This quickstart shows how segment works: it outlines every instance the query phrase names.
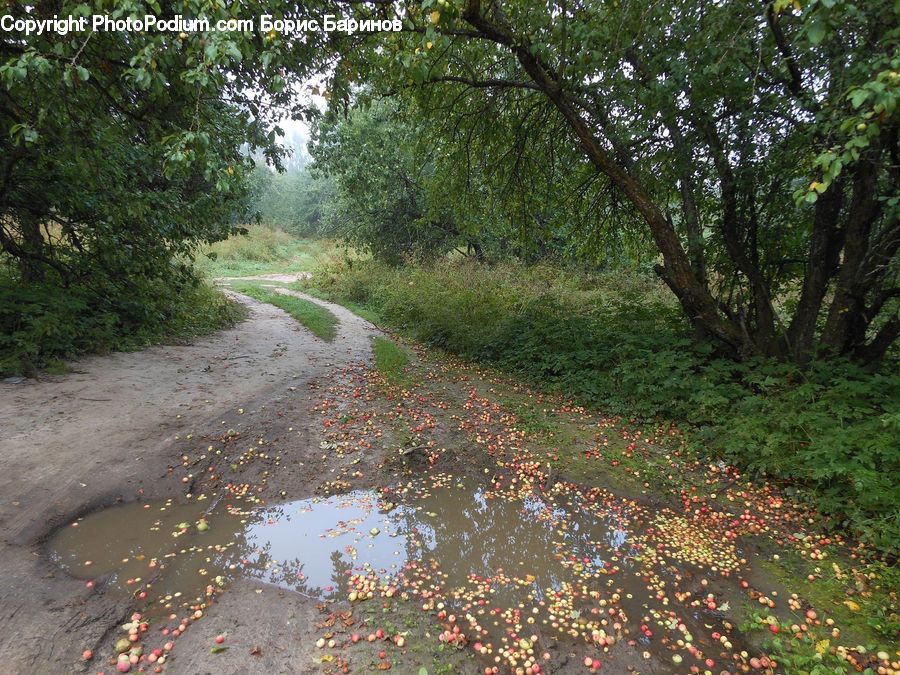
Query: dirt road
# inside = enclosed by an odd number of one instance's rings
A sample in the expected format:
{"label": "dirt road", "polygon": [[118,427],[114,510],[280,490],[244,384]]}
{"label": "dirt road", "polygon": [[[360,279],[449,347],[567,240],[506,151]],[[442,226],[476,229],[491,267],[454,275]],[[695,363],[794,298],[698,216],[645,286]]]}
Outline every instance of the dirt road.
{"label": "dirt road", "polygon": [[[771,658],[763,638],[789,628],[815,646],[839,637],[854,646],[867,640],[845,616],[840,630],[831,615],[868,600],[853,589],[813,602],[788,588],[772,571],[779,558],[809,554],[809,582],[831,540],[815,530],[814,514],[768,485],[752,485],[729,467],[680,459],[680,437],[671,426],[643,429],[524,386],[514,378],[404,345],[411,362],[392,381],[387,369],[367,368],[375,328],[341,307],[323,303],[340,319],[336,340],[323,343],[277,308],[241,297],[251,310],[246,322],[191,345],[85,359],[69,375],[0,386],[0,673],[138,672],[199,673],[339,673],[387,670],[398,673],[581,672],[794,672]],[[877,640],[849,652],[860,670],[899,671]],[[758,628],[746,632],[747,612],[759,607]],[[61,539],[90,543],[76,553],[58,544]],[[832,548],[828,554],[850,568],[848,553]],[[132,625],[134,610],[149,612]],[[277,292],[305,296],[278,285]]]}
{"label": "dirt road", "polygon": [[[106,662],[80,663],[81,651],[99,647],[128,615],[130,603],[103,591],[101,581],[93,589],[61,572],[44,556],[43,544],[56,528],[89,511],[121,501],[184,497],[186,486],[176,472],[187,449],[220,437],[226,427],[245,437],[286,437],[289,429],[291,441],[283,450],[294,455],[267,488],[288,497],[306,497],[314,478],[304,466],[315,455],[317,428],[308,419],[311,390],[346,364],[368,359],[374,327],[342,308],[324,303],[340,318],[339,335],[331,344],[317,339],[278,308],[239,297],[251,309],[247,321],[189,346],[155,347],[139,352],[87,358],[72,364],[72,373],[0,386],[0,673],[53,673],[112,670]],[[211,634],[242,622],[254,625],[263,656],[231,659],[230,672],[291,672],[290,657],[275,645],[312,611],[298,599],[282,600],[275,610],[266,597],[274,591],[239,582],[224,603],[211,610],[208,623],[183,639],[204,644]],[[190,660],[188,647],[166,672],[205,673],[208,665]]]}

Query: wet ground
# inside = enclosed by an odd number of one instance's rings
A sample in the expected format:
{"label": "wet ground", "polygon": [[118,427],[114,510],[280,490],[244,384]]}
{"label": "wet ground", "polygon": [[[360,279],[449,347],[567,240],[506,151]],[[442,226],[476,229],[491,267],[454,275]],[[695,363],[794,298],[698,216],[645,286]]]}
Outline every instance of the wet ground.
{"label": "wet ground", "polygon": [[[183,501],[192,487],[213,479],[195,464],[210,445],[240,454],[235,471],[225,464],[230,479],[252,485],[262,499],[301,498],[310,495],[321,478],[304,465],[316,461],[322,427],[309,410],[322,377],[335,382],[346,365],[367,360],[374,327],[340,308],[333,308],[341,323],[338,337],[330,344],[315,338],[279,309],[244,298],[251,315],[238,326],[185,346],[155,347],[138,352],[89,357],[72,364],[70,373],[0,385],[0,674],[95,672],[110,668],[101,652],[110,650],[114,634],[133,612],[131,600],[107,591],[101,581],[90,587],[65,573],[45,554],[45,540],[79,516],[114,504],[142,499]],[[280,621],[268,630],[274,640],[281,640],[286,621],[262,601],[268,597],[237,583],[231,596],[242,601],[242,619],[263,624],[271,618]],[[252,662],[281,673],[289,659],[274,648]],[[265,449],[276,443],[283,445],[286,462],[280,465],[247,447]],[[213,621],[195,629],[193,639],[212,640]],[[307,615],[307,607],[285,607],[285,614]],[[205,672],[183,658],[187,672]],[[96,658],[82,662],[84,650],[96,652]],[[193,454],[190,463],[183,460],[185,449]]]}
{"label": "wet ground", "polygon": [[[841,613],[867,611],[889,601],[875,574],[865,577],[849,562],[865,552],[818,530],[820,519],[767,484],[753,483],[729,466],[701,464],[685,455],[677,429],[640,430],[460,364],[420,354],[402,382],[390,382],[367,364],[370,326],[337,307],[341,330],[334,345],[313,339],[277,310],[249,303],[268,320],[227,334],[208,351],[226,350],[228,360],[212,361],[202,351],[181,353],[177,374],[140,353],[106,385],[100,371],[22,390],[7,417],[29,450],[6,453],[4,495],[14,498],[0,507],[4,536],[0,629],[0,672],[333,673],[388,671],[403,673],[670,673],[809,672],[816,666],[891,674],[899,669],[890,639],[861,637]],[[42,400],[65,408],[78,424],[39,431],[42,420],[21,413]],[[183,386],[181,410],[141,400],[144,379],[164,393],[167,379]],[[809,595],[782,583],[785,560],[799,561]],[[847,594],[834,599],[811,592],[834,582]],[[111,398],[86,414],[76,398]],[[33,479],[31,465],[46,473],[43,484]],[[771,638],[798,645],[785,653]]]}
{"label": "wet ground", "polygon": [[[631,500],[606,493],[558,485],[544,493],[542,484],[526,478],[506,486],[495,476],[488,482],[436,472],[429,477],[377,490],[356,490],[340,495],[284,502],[275,506],[258,505],[252,494],[234,488],[192,503],[135,503],[106,509],[77,520],[47,543],[50,557],[72,575],[85,580],[102,580],[109,588],[133,598],[141,620],[164,628],[136,643],[124,642],[123,660],[131,653],[165,653],[171,631],[184,631],[181,616],[191,616],[239,578],[257,580],[320,601],[348,600],[353,605],[384,598],[419,599],[445,626],[437,640],[471,652],[484,667],[505,672],[545,672],[564,668],[575,650],[581,667],[598,671],[609,656],[620,666],[647,673],[689,662],[707,669],[732,658],[743,639],[720,609],[728,603],[706,578],[702,560],[686,575],[687,565],[672,566],[655,543],[668,541],[654,532],[652,514]],[[704,597],[705,608],[680,613],[668,607],[670,594]],[[732,553],[713,553],[719,572],[729,574],[739,563]],[[353,649],[351,641],[333,644],[345,654]],[[700,551],[683,550],[684,558],[702,555]]]}

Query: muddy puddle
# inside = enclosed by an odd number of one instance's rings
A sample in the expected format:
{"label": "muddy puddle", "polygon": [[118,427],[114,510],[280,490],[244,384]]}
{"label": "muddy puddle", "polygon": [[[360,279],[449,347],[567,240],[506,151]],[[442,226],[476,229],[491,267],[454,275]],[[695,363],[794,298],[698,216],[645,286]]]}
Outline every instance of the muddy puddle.
{"label": "muddy puddle", "polygon": [[626,641],[634,654],[651,647],[657,628],[673,635],[655,647],[667,651],[679,643],[698,653],[721,648],[707,637],[712,631],[728,632],[721,617],[694,611],[678,616],[667,607],[669,589],[684,580],[677,568],[647,559],[647,515],[629,501],[585,499],[580,493],[559,492],[546,498],[538,490],[495,492],[470,480],[443,476],[380,491],[358,491],[338,496],[288,502],[274,506],[256,505],[233,493],[192,503],[134,503],[101,510],[61,529],[47,545],[52,559],[75,578],[103,581],[108,587],[134,596],[147,616],[160,616],[195,607],[243,576],[319,599],[337,598],[360,602],[396,597],[435,615],[443,630],[438,639],[473,648],[477,658],[534,664],[541,649],[586,642],[607,651]]}
{"label": "muddy puddle", "polygon": [[598,569],[627,550],[628,537],[624,525],[609,519],[567,519],[565,530],[557,527],[568,511],[533,496],[519,500],[497,499],[476,484],[462,482],[428,486],[412,484],[391,492],[359,491],[333,497],[289,502],[270,507],[246,507],[238,499],[204,500],[191,503],[133,503],[100,510],[61,529],[49,543],[50,557],[76,579],[101,579],[118,590],[134,594],[152,589],[155,597],[201,598],[207,586],[242,575],[320,598],[342,592],[351,574],[373,571],[384,578],[401,572],[410,561],[436,560],[445,574],[444,586],[462,586],[473,578],[488,579],[506,575],[513,579],[529,579],[528,586],[537,598],[571,578],[571,557]]}

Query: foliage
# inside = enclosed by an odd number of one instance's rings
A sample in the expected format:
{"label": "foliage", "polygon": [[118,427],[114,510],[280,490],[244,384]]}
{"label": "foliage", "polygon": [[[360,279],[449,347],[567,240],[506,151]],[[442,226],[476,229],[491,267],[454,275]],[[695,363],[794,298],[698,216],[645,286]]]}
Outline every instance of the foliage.
{"label": "foliage", "polygon": [[279,293],[256,282],[232,282],[231,287],[236,291],[280,308],[322,340],[331,342],[337,334],[338,319],[332,312],[316,303],[299,297]]}
{"label": "foliage", "polygon": [[106,302],[92,289],[73,287],[66,289],[53,283],[33,284],[25,287],[0,283],[0,374],[32,374],[40,369],[59,367],[60,362],[86,353],[136,349],[158,342],[180,342],[232,324],[244,316],[242,308],[205,284],[184,277],[181,283],[170,285],[158,279],[138,281],[144,286],[136,289],[134,302]]}
{"label": "foliage", "polygon": [[[287,109],[297,117],[306,113],[294,104],[283,66],[289,60],[292,76],[303,78],[320,46],[316,34],[303,41],[231,31],[174,32],[169,30],[44,32],[3,32],[0,37],[0,262],[10,270],[0,312],[17,325],[29,326],[36,317],[66,316],[84,324],[62,327],[56,333],[28,332],[47,343],[23,348],[40,354],[77,353],[88,343],[115,343],[122,324],[153,333],[160,314],[177,315],[178,301],[161,310],[165,289],[187,287],[187,267],[172,262],[188,260],[197,245],[225,238],[248,216],[255,188],[248,179],[253,166],[249,153],[257,152],[278,166],[282,154],[272,122]],[[235,7],[201,0],[177,0],[162,7],[156,2],[63,1],[52,5],[15,3],[6,9],[16,19],[84,18],[107,13],[120,20],[142,20],[148,13],[164,18],[206,16],[212,23],[231,18]],[[267,9],[263,3],[242,2],[240,11],[258,14]],[[97,331],[106,336],[95,340],[79,335]],[[6,358],[20,360],[19,346]]]}
{"label": "foliage", "polygon": [[345,55],[334,75],[332,105],[365,107],[372,98],[388,94],[414,134],[410,144],[402,133],[396,142],[428,150],[437,180],[429,190],[472,212],[470,224],[491,230],[494,222],[477,214],[499,210],[499,224],[517,223],[527,242],[567,230],[584,245],[621,251],[620,240],[652,240],[660,259],[656,269],[698,331],[735,358],[767,356],[803,364],[816,354],[844,355],[865,363],[878,361],[900,333],[898,294],[900,224],[894,167],[900,141],[896,106],[900,67],[896,47],[900,34],[893,1],[818,0],[696,4],[679,0],[603,3],[569,0],[542,3],[466,0],[398,1],[407,23],[404,33],[376,37]]}
{"label": "foliage", "polygon": [[[260,94],[244,91],[252,67],[266,60],[263,52],[240,33],[173,33],[168,31],[72,33],[60,40],[48,30],[40,35],[5,34],[0,45],[0,114],[3,172],[2,247],[19,262],[24,280],[38,279],[51,268],[67,282],[100,274],[151,274],[176,254],[189,254],[194,243],[221,238],[229,233],[233,216],[247,211],[249,192],[245,178],[253,165],[240,148],[263,149],[274,162],[280,155],[267,111],[260,109],[254,117],[246,110]],[[212,15],[213,7],[194,0],[176,2],[170,10],[185,16]],[[45,11],[60,15],[85,16],[105,8],[82,4],[64,4]],[[141,2],[125,2],[115,7],[118,18],[143,18],[148,8]],[[19,5],[13,14],[35,18],[45,10]],[[277,82],[268,77],[253,84],[269,86],[277,99]],[[216,19],[227,15],[222,7]],[[248,72],[237,70],[242,62]]]}
{"label": "foliage", "polygon": [[421,341],[470,358],[491,362],[609,413],[633,417],[673,419],[693,427],[692,437],[701,452],[726,459],[757,473],[780,479],[811,495],[821,509],[884,548],[895,547],[900,533],[900,489],[894,479],[900,467],[895,441],[900,417],[900,378],[895,365],[875,373],[846,362],[817,363],[808,371],[765,358],[741,362],[715,357],[708,345],[695,342],[680,312],[654,280],[622,274],[587,274],[576,269],[508,264],[490,267],[453,263],[394,269],[372,262],[353,265],[321,270],[303,284],[336,301],[360,304],[378,313],[382,321]]}
{"label": "foliage", "polygon": [[297,237],[304,237],[330,234],[332,228],[324,222],[324,208],[335,199],[333,195],[335,189],[332,181],[326,178],[312,176],[305,168],[299,172],[271,174],[267,169],[256,167],[255,175],[263,174],[265,187],[260,193],[254,204],[262,223],[280,228]]}
{"label": "foliage", "polygon": [[401,118],[389,104],[379,104],[366,109],[356,109],[345,119],[333,114],[320,120],[314,129],[312,150],[317,174],[333,178],[336,188],[332,201],[325,210],[324,225],[327,231],[342,236],[352,245],[392,264],[400,263],[405,257],[432,258],[444,254],[460,244],[479,245],[474,239],[468,238],[453,215],[434,194],[434,166],[429,157],[422,155],[415,143],[413,126]]}
{"label": "foliage", "polygon": [[[841,675],[850,671],[851,665],[845,657],[847,649],[833,644],[830,631],[815,629],[809,631],[800,638],[787,632],[781,636],[771,637],[768,627],[776,619],[757,610],[752,610],[748,618],[741,627],[744,631],[757,633],[766,651],[785,672],[813,675]],[[866,654],[874,649],[873,645],[860,645],[851,651],[857,663],[865,663],[870,658]],[[866,675],[876,675],[875,666],[863,667],[859,666],[855,670]],[[877,664],[877,659],[871,659],[873,663]],[[843,653],[837,653],[840,647]]]}
{"label": "foliage", "polygon": [[[454,248],[459,252],[482,259],[501,259],[510,256],[533,260],[564,256],[591,264],[601,262],[608,265],[637,263],[652,255],[647,244],[621,221],[611,222],[615,212],[602,212],[594,202],[589,214],[566,190],[585,177],[573,174],[556,159],[537,153],[528,161],[541,162],[547,172],[542,180],[519,184],[512,176],[499,174],[492,157],[503,152],[502,142],[512,142],[516,131],[501,134],[496,124],[500,110],[486,111],[476,118],[490,125],[490,144],[483,147],[477,134],[469,134],[464,145],[447,144],[439,123],[426,117],[414,106],[397,99],[370,101],[365,89],[360,92],[359,105],[344,116],[333,111],[316,121],[311,148],[315,162],[312,171],[332,179],[337,187],[324,211],[326,232],[343,237],[358,248],[395,264],[404,258],[434,258]],[[601,243],[599,232],[584,237],[586,227],[601,227],[605,238]],[[467,171],[459,171],[462,160],[466,162]],[[434,138],[443,140],[437,147]]]}
{"label": "foliage", "polygon": [[317,265],[338,257],[338,247],[331,241],[318,238],[295,238],[279,228],[266,225],[250,225],[245,228],[245,234],[236,234],[223,241],[202,247],[198,250],[193,267],[209,277],[244,276],[271,273],[292,273],[308,271]]}

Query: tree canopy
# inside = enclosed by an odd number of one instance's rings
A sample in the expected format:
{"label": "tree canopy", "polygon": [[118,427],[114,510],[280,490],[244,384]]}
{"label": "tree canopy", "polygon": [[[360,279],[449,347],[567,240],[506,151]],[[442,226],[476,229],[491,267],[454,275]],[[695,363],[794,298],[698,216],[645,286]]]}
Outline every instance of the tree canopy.
{"label": "tree canopy", "polygon": [[[344,54],[333,85],[343,103],[359,101],[358,80],[372,87],[372,95],[408,99],[431,143],[454,160],[459,176],[488,175],[491,185],[508,184],[506,214],[518,209],[537,219],[542,206],[570,223],[583,221],[582,238],[641,230],[651,237],[661,259],[656,269],[700,332],[736,355],[767,355],[803,361],[816,351],[871,360],[880,358],[900,332],[898,312],[897,122],[898,30],[893,2],[836,0],[704,3],[577,2],[522,3],[511,0],[429,0],[402,5],[407,29]],[[473,193],[458,189],[458,200],[474,199]],[[577,196],[568,210],[553,207]]]}
{"label": "tree canopy", "polygon": [[[252,195],[248,178],[254,166],[247,150],[259,152],[277,167],[284,151],[276,143],[275,121],[294,104],[284,64],[291,63],[292,77],[303,77],[310,53],[320,53],[320,44],[283,41],[281,36],[226,32],[102,31],[81,33],[3,33],[0,42],[0,116],[4,132],[0,137],[0,227],[0,247],[15,260],[22,281],[43,281],[49,275],[63,284],[109,282],[116,286],[127,285],[131,278],[163,274],[175,256],[189,256],[197,243],[224,238],[247,217]],[[238,11],[262,12],[261,3],[230,4],[189,0],[160,5],[135,1],[110,3],[101,1],[90,3],[58,3],[10,6],[14,17],[86,16],[104,12],[119,20],[146,15],[230,18]]]}
{"label": "tree canopy", "polygon": [[2,248],[15,259],[22,280],[56,276],[65,284],[101,276],[116,280],[155,273],[199,242],[223,237],[248,213],[253,152],[280,164],[275,121],[283,111],[314,116],[296,103],[297,87],[316,75],[327,75],[329,107],[314,139],[319,170],[336,176],[349,230],[383,251],[431,251],[515,240],[523,251],[559,250],[581,256],[651,259],[699,333],[736,357],[763,355],[804,362],[814,355],[846,355],[866,362],[879,360],[900,334],[897,99],[900,64],[897,16],[892,0],[765,0],[757,3],[611,0],[453,0],[330,2],[268,6],[253,1],[99,2],[12,7],[17,16],[83,15],[105,11],[117,16],[170,16],[319,18],[324,11],[361,18],[402,18],[402,31],[349,34],[267,32],[4,34],[0,39],[0,113],[3,121]]}

